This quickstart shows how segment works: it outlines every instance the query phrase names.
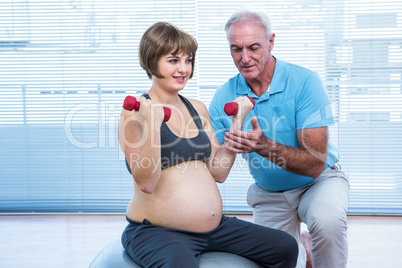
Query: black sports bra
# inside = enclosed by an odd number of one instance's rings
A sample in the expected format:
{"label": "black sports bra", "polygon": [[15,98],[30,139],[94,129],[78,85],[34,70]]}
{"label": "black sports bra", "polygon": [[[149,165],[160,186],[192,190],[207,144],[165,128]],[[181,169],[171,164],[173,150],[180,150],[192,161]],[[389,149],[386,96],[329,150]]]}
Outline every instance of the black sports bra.
{"label": "black sports bra", "polygon": [[[164,169],[178,164],[185,161],[197,160],[206,162],[211,153],[211,144],[210,140],[202,126],[202,123],[197,112],[191,103],[184,97],[179,94],[180,98],[187,108],[197,127],[199,132],[197,136],[190,138],[183,138],[178,136],[171,132],[171,131],[165,122],[162,123],[161,128],[161,168]],[[126,167],[131,174],[131,170],[126,159]],[[150,100],[149,94],[144,94],[143,96]]]}

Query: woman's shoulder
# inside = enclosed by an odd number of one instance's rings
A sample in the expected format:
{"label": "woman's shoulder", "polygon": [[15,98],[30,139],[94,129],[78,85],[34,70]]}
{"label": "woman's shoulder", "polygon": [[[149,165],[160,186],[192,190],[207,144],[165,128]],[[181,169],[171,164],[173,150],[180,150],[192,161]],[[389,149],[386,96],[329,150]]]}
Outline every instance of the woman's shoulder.
{"label": "woman's shoulder", "polygon": [[187,100],[192,104],[194,108],[197,112],[201,120],[203,128],[204,127],[210,122],[210,119],[208,110],[205,104],[201,101],[197,99],[196,99],[191,98]]}
{"label": "woman's shoulder", "polygon": [[205,115],[209,113],[208,112],[206,105],[201,101],[197,99],[193,98],[187,98],[187,99],[198,113],[201,115]]}

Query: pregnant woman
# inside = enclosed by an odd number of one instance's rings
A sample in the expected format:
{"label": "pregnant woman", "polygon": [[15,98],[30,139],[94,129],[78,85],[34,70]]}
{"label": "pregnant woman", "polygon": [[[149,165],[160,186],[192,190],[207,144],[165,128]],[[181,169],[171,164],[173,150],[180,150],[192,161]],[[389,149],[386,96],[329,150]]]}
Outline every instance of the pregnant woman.
{"label": "pregnant woman", "polygon": [[[221,195],[216,184],[225,181],[236,156],[218,143],[212,127],[206,106],[198,100],[186,98],[179,94],[193,74],[195,63],[195,56],[198,46],[196,40],[188,33],[170,23],[160,22],[151,26],[144,34],[140,42],[139,51],[140,64],[152,81],[152,85],[148,92],[139,98],[140,107],[138,111],[123,110],[119,121],[119,140],[121,148],[125,155],[127,166],[133,178],[134,191],[126,213],[128,224],[122,235],[122,244],[128,254],[139,264],[145,267],[198,267],[199,255],[207,251],[222,251],[237,254],[250,259],[264,267],[295,267],[298,251],[295,239],[287,233],[223,215]],[[241,129],[246,116],[253,106],[250,100],[244,97],[234,100],[239,106],[239,112],[233,116],[233,128]],[[170,119],[164,123],[164,106],[171,109]]]}

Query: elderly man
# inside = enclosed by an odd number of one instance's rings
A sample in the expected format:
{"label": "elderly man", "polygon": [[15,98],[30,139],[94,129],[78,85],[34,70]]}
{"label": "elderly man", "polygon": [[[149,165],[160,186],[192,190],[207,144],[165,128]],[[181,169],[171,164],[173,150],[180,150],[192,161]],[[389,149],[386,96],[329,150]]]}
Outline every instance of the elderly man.
{"label": "elderly man", "polygon": [[[210,116],[219,142],[224,143],[227,149],[233,152],[241,153],[248,162],[250,172],[255,181],[248,190],[247,202],[253,209],[255,223],[284,230],[295,237],[299,243],[298,267],[346,268],[348,247],[347,238],[347,209],[349,201],[349,180],[338,164],[338,152],[329,139],[328,126],[334,123],[328,95],[318,74],[307,69],[278,59],[271,54],[274,47],[275,34],[271,32],[271,23],[265,12],[243,9],[233,14],[226,24],[225,29],[232,57],[239,73],[217,90],[209,108]],[[225,103],[233,101],[237,96],[247,96],[255,99],[255,108],[249,113],[242,131],[231,130],[231,122],[223,112]],[[300,234],[300,222],[306,223],[310,233]]]}

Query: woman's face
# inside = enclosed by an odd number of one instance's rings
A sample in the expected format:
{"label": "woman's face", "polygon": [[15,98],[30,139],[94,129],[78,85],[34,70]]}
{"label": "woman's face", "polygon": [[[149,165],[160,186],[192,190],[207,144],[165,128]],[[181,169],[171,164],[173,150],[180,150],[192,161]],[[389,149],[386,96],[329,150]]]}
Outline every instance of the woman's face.
{"label": "woman's face", "polygon": [[158,66],[159,73],[164,77],[160,78],[153,76],[153,83],[159,87],[169,91],[179,91],[183,89],[187,82],[192,72],[192,66],[193,56],[186,54],[180,53],[175,55],[171,54],[164,55],[159,59]]}

